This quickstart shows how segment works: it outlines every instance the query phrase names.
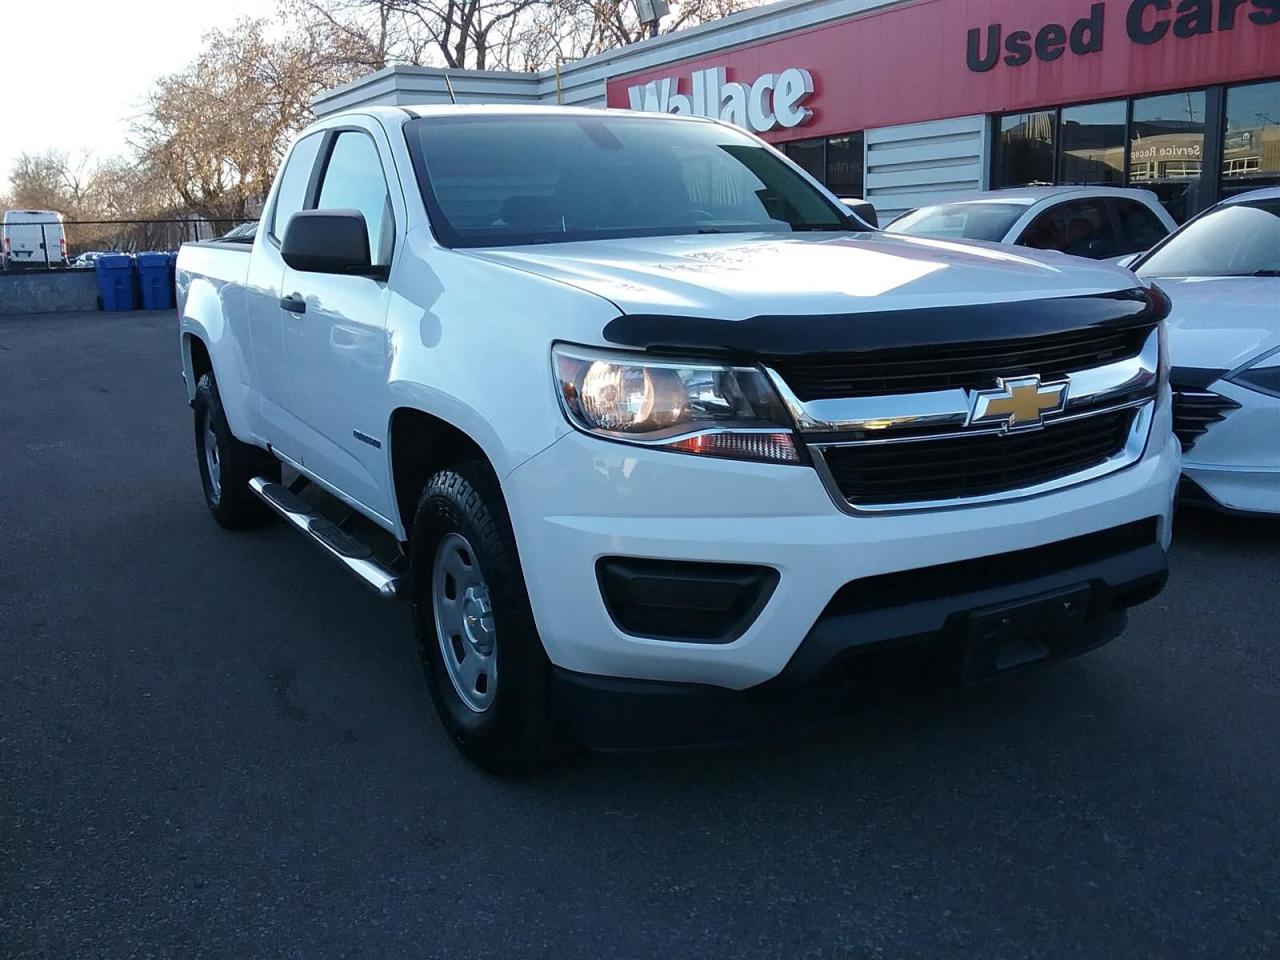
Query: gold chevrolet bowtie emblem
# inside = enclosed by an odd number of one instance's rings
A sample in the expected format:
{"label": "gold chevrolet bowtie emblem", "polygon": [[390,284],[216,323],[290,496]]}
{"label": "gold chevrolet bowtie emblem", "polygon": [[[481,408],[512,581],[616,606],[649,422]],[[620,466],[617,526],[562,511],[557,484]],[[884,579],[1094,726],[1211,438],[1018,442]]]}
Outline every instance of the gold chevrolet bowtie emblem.
{"label": "gold chevrolet bowtie emblem", "polygon": [[1033,375],[999,380],[998,388],[973,392],[972,397],[969,425],[974,426],[1002,425],[1007,431],[1041,426],[1045,415],[1063,411],[1066,403],[1069,384],[1065,381],[1042,384],[1039,377]]}

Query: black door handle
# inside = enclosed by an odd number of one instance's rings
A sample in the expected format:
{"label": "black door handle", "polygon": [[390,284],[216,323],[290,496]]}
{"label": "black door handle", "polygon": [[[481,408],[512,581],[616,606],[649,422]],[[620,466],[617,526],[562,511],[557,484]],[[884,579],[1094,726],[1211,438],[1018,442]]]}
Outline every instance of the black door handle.
{"label": "black door handle", "polygon": [[300,314],[306,312],[306,303],[300,294],[294,294],[288,297],[282,297],[279,302],[281,307],[287,311]]}

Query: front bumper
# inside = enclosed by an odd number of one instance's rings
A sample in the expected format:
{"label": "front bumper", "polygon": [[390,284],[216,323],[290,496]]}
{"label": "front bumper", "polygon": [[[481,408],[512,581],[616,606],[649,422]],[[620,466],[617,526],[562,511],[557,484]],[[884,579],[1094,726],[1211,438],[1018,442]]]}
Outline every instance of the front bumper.
{"label": "front bumper", "polygon": [[[588,747],[610,750],[675,748],[775,738],[842,717],[864,698],[885,693],[903,667],[929,666],[945,676],[977,683],[1003,673],[1079,655],[1108,641],[1123,631],[1127,608],[1147,600],[1162,588],[1168,575],[1164,548],[1153,542],[1091,561],[992,585],[979,584],[882,608],[851,605],[843,590],[809,631],[780,675],[745,691],[707,685],[600,677],[556,669],[553,674],[557,722],[568,737]],[[1080,595],[1088,599],[1074,617],[1066,616],[1040,640],[1017,637],[1016,649],[1039,646],[1030,659],[1006,664],[991,663],[1000,647],[982,643],[987,625],[1016,616],[1012,611],[1052,607],[1054,613]],[[1155,520],[1130,526],[1133,534],[1154,533]]]}
{"label": "front bumper", "polygon": [[1207,505],[1233,513],[1258,514],[1280,514],[1280,399],[1221,380],[1212,385],[1210,390],[1239,404],[1219,422],[1214,422],[1183,457],[1183,472],[1193,485],[1187,485],[1185,499],[1194,502],[1207,500]]}
{"label": "front bumper", "polygon": [[[576,433],[568,434],[510,474],[503,483],[537,626],[552,663],[566,673],[745,690],[780,678],[843,587],[856,581],[1023,551],[1153,518],[1156,524],[1148,574],[1160,577],[1171,530],[1172,500],[1181,462],[1165,402],[1152,427],[1153,440],[1142,460],[1109,476],[1035,497],[962,508],[854,517],[839,510],[812,468],[717,460],[611,443]],[[596,571],[599,559],[613,556],[763,565],[778,571],[778,582],[762,611],[744,632],[728,643],[681,642],[630,635],[617,628],[602,599]],[[879,643],[887,637],[872,621],[890,619],[887,605],[837,627],[825,627],[843,648]],[[1015,577],[1015,598],[1027,598],[1046,588],[1032,577]],[[955,610],[906,634],[935,633]],[[974,607],[1000,601],[1003,594],[976,597]],[[1077,571],[1065,576],[1077,583],[1095,578]],[[1124,576],[1110,576],[1108,589],[1122,587]],[[816,660],[831,661],[825,649]]]}

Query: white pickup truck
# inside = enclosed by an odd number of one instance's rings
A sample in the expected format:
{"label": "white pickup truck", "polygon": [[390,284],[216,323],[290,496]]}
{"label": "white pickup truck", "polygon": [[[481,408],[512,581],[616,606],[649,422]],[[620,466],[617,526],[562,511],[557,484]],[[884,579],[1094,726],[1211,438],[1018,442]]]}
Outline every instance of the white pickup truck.
{"label": "white pickup truck", "polygon": [[307,129],[289,151],[253,243],[188,243],[178,258],[181,352],[205,497],[216,521],[234,529],[280,515],[385,596],[409,599],[431,693],[447,731],[466,754],[489,769],[527,768],[567,741],[612,748],[702,743],[753,735],[837,702],[883,651],[897,650],[973,681],[1072,655],[1118,635],[1129,609],[1163,586],[1180,452],[1172,435],[1163,328],[1167,299],[1123,269],[1064,256],[871,231],[815,181],[759,139],[718,121],[609,111],[532,108],[385,107],[332,116]]}

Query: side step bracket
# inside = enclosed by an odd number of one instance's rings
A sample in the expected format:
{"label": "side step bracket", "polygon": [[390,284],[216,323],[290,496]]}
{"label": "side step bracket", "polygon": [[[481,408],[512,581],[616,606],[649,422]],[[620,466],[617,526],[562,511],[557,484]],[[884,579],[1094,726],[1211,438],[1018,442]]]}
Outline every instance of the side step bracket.
{"label": "side step bracket", "polygon": [[384,598],[393,600],[399,593],[403,578],[377,561],[369,547],[344,532],[335,524],[319,515],[312,506],[282,485],[262,477],[255,477],[248,483],[253,492],[293,527],[304,534],[352,572]]}

